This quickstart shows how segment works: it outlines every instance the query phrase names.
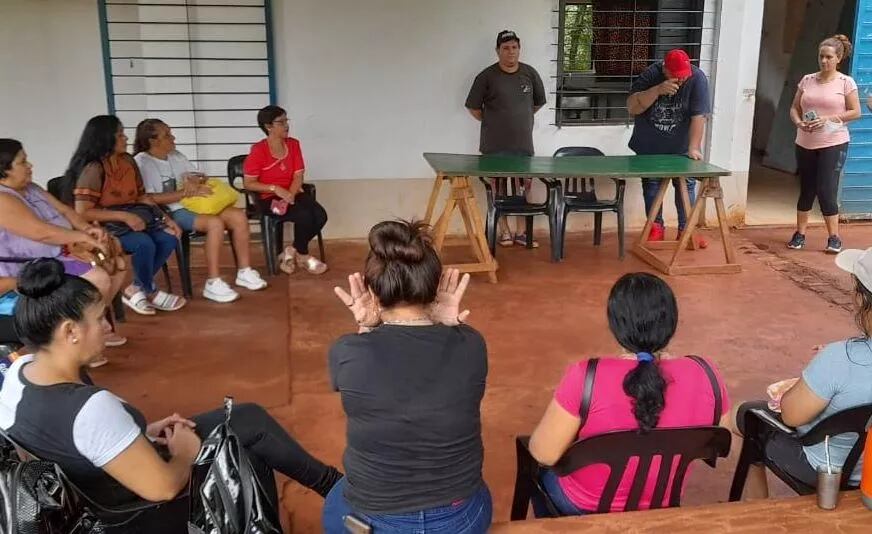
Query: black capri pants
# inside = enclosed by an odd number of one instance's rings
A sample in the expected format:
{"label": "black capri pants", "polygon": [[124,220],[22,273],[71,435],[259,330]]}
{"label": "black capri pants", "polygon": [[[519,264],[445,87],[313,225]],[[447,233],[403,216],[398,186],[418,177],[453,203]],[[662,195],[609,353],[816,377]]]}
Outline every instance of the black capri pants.
{"label": "black capri pants", "polygon": [[838,201],[838,193],[840,177],[847,153],[848,143],[817,149],[806,149],[796,144],[796,156],[801,185],[799,198],[796,209],[801,212],[811,211],[815,198],[817,198],[823,216],[833,216],[839,214]]}
{"label": "black capri pants", "polygon": [[301,192],[294,198],[294,204],[288,206],[286,213],[282,216],[277,216],[271,212],[271,201],[277,197],[266,199],[256,198],[260,209],[283,222],[294,222],[294,236],[293,247],[298,253],[307,255],[309,251],[309,243],[321,230],[325,225],[328,219],[326,210],[308,193]]}

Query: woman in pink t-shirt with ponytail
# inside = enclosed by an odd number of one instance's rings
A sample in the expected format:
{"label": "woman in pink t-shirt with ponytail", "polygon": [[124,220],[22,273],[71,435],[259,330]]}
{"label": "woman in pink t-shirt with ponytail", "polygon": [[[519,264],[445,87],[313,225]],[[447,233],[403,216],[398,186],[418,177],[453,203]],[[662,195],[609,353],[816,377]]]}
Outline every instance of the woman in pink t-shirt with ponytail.
{"label": "woman in pink t-shirt with ponytail", "polygon": [[[719,372],[706,360],[687,357],[671,358],[664,351],[674,335],[678,322],[678,308],[673,292],[662,279],[647,273],[631,273],[620,278],[611,289],[607,307],[609,327],[618,342],[629,354],[618,357],[598,358],[586,421],[581,423],[580,410],[588,367],[588,359],[569,365],[529,443],[530,452],[542,465],[553,466],[575,441],[610,432],[636,430],[643,434],[653,429],[711,425],[716,414],[715,383],[709,379],[706,367],[711,370],[720,393],[721,407],[718,418],[729,412],[729,399]],[[561,478],[551,470],[542,470],[540,485],[547,493],[554,507],[563,515],[581,515],[595,511],[609,475],[609,467],[603,464],[585,467]],[[631,461],[612,501],[611,511],[622,511],[626,505],[637,463]],[[639,509],[650,509],[659,468],[652,468],[639,503]],[[532,504],[537,517],[548,515],[548,508],[537,496]]]}
{"label": "woman in pink t-shirt with ponytail", "polygon": [[851,77],[838,71],[839,64],[851,54],[852,46],[847,37],[840,34],[824,39],[819,46],[819,72],[804,76],[799,83],[790,111],[790,118],[797,128],[796,149],[797,167],[801,182],[800,196],[797,205],[797,223],[796,230],[787,246],[792,249],[802,249],[805,245],[805,234],[813,202],[817,198],[829,235],[826,252],[835,254],[841,251],[842,244],[839,232],[839,213],[838,198],[839,182],[850,138],[846,123],[859,118],[861,114],[857,86]]}

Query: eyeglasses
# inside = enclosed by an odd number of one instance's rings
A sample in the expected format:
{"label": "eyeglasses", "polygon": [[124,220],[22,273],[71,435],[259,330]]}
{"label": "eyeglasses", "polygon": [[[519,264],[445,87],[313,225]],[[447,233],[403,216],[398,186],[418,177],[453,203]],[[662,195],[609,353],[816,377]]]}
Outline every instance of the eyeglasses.
{"label": "eyeglasses", "polygon": [[286,127],[289,123],[289,119],[280,119],[282,120],[278,120],[272,121],[272,124],[285,125]]}

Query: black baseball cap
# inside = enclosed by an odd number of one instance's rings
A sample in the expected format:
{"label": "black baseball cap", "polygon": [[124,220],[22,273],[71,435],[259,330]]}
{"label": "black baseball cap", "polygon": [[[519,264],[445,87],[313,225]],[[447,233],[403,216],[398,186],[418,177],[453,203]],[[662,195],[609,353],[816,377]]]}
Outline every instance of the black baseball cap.
{"label": "black baseball cap", "polygon": [[515,41],[520,45],[520,39],[514,31],[508,30],[504,30],[499,32],[497,36],[496,43],[497,48],[502,44],[506,42]]}

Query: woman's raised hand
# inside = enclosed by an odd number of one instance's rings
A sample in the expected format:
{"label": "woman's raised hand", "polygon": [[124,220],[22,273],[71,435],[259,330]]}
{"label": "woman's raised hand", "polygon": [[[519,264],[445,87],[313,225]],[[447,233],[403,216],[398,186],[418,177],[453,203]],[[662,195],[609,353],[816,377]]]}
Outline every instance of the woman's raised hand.
{"label": "woman's raised hand", "polygon": [[348,276],[349,292],[338,286],[334,287],[334,291],[337,296],[349,309],[358,325],[367,328],[374,327],[380,324],[380,310],[371,292],[366,288],[360,273],[355,273]]}
{"label": "woman's raised hand", "polygon": [[430,307],[430,317],[435,322],[450,326],[455,326],[464,322],[470,313],[469,309],[460,311],[461,302],[470,280],[470,274],[465,274],[461,277],[458,269],[452,268],[444,271],[441,276],[437,292],[436,300]]}

